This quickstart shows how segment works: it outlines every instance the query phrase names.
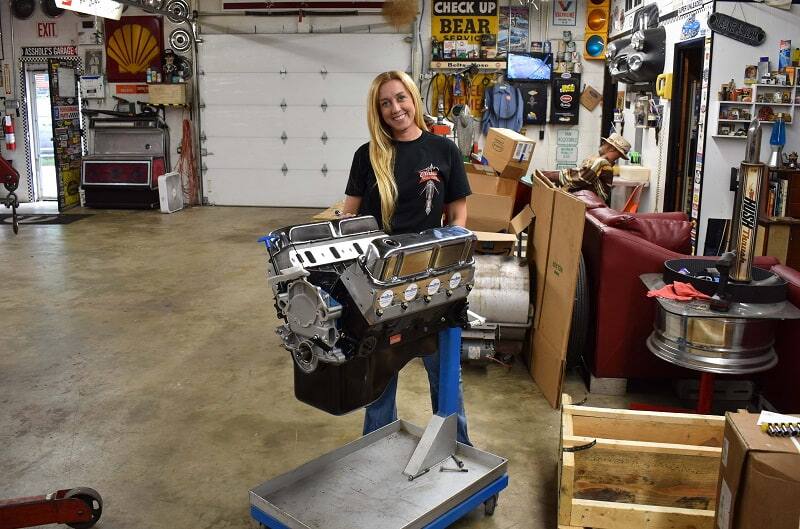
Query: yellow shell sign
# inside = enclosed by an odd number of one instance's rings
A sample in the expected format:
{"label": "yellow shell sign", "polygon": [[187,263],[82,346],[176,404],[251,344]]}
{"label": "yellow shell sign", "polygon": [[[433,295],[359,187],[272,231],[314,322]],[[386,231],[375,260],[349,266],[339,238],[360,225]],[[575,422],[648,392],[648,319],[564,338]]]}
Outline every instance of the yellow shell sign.
{"label": "yellow shell sign", "polygon": [[109,38],[107,46],[107,54],[116,61],[120,72],[133,74],[145,72],[155,57],[159,55],[160,49],[158,40],[149,29],[138,24],[129,24],[116,29]]}
{"label": "yellow shell sign", "polygon": [[433,0],[431,25],[432,37],[439,41],[464,40],[472,44],[480,44],[480,34],[491,34],[496,36],[499,30],[498,1],[469,0],[465,1],[451,0]]}

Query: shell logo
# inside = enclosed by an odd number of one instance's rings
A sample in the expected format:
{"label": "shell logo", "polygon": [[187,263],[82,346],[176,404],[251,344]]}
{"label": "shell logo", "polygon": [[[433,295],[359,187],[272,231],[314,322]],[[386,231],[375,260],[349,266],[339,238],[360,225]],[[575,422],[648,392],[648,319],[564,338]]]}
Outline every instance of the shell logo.
{"label": "shell logo", "polygon": [[151,62],[160,52],[158,41],[154,35],[146,28],[138,24],[132,24],[123,26],[115,30],[109,40],[107,48],[108,55],[117,62],[120,72],[134,74],[144,72],[150,66]]}

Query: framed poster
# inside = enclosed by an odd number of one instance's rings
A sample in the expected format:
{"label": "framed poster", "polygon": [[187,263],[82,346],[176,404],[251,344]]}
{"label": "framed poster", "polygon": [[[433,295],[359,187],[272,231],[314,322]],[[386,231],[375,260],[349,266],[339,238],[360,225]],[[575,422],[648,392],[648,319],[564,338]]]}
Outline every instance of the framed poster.
{"label": "framed poster", "polygon": [[552,22],[554,26],[576,26],[577,12],[577,0],[554,0],[552,7],[553,11]]}
{"label": "framed poster", "polygon": [[553,78],[552,83],[552,99],[550,121],[551,124],[572,125],[578,124],[579,107],[580,93],[579,95],[580,79],[580,74],[575,74],[565,73]]}
{"label": "framed poster", "polygon": [[122,18],[118,21],[105,20],[106,50],[106,74],[108,82],[146,82],[146,73],[148,68],[161,69],[161,59],[164,48],[163,35],[163,21],[161,17],[155,16],[131,16]]}

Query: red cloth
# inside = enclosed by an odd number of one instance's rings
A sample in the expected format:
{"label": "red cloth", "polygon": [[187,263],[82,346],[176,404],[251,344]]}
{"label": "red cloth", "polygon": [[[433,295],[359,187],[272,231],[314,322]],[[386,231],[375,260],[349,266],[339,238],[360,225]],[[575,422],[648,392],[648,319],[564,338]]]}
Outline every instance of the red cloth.
{"label": "red cloth", "polygon": [[660,297],[673,300],[682,301],[690,301],[696,299],[709,299],[711,297],[699,291],[690,284],[677,281],[670,285],[667,285],[659,289],[648,291],[647,297]]}

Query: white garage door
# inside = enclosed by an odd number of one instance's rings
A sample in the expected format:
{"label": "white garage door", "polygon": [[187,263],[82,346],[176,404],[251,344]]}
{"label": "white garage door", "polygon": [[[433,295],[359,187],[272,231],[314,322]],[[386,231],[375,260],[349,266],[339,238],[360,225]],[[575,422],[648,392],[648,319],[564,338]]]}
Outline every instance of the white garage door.
{"label": "white garage door", "polygon": [[200,99],[203,104],[201,122],[203,137],[204,193],[210,204],[227,205],[292,206],[325,207],[342,198],[353,155],[357,147],[368,140],[365,109],[368,85],[377,73],[391,69],[409,70],[410,46],[401,34],[336,34],[238,35],[204,35],[200,50]]}

